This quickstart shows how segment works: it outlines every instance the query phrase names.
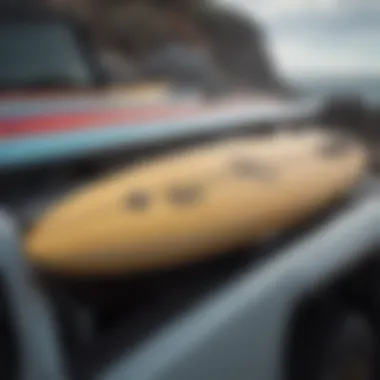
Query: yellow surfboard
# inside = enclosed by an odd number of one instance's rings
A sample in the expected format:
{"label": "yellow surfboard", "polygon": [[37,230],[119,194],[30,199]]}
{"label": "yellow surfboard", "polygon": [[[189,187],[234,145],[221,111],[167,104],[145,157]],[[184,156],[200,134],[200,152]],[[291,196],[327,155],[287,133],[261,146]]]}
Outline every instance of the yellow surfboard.
{"label": "yellow surfboard", "polygon": [[294,226],[313,215],[324,206],[347,193],[359,180],[366,166],[366,153],[360,146],[324,132],[290,132],[271,136],[251,137],[219,143],[167,156],[126,169],[92,184],[69,196],[44,216],[26,236],[25,247],[32,261],[48,269],[74,275],[104,275],[149,270],[180,265],[210,257],[255,242]]}

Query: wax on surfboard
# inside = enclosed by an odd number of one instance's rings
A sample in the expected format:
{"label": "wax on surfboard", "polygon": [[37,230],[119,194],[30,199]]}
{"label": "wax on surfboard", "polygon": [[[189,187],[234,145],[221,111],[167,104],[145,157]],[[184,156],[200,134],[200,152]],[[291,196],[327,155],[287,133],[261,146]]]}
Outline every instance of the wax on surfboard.
{"label": "wax on surfboard", "polygon": [[25,249],[32,261],[46,269],[72,275],[109,275],[171,267],[202,260],[250,243],[297,225],[331,202],[347,193],[359,180],[366,166],[367,159],[365,149],[353,142],[340,139],[329,133],[315,130],[310,132],[290,132],[269,136],[253,137],[216,143],[139,164],[99,180],[70,195],[60,203],[50,209],[29,232],[25,239]]}

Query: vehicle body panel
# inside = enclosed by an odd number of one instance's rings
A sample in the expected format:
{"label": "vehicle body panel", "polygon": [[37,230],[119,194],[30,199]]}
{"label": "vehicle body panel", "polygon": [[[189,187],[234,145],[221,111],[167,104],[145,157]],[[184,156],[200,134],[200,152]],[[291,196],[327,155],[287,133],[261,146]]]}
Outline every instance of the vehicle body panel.
{"label": "vehicle body panel", "polygon": [[371,252],[380,246],[380,237],[378,233],[378,226],[380,222],[380,198],[375,193],[371,196],[367,194],[336,215],[326,224],[268,258],[259,265],[255,264],[238,277],[225,284],[224,288],[207,299],[200,305],[165,328],[134,351],[117,359],[95,378],[99,380],[120,380],[124,379],[145,380],[188,380],[192,379],[207,380],[248,380],[253,378],[263,380],[283,380],[285,375],[286,346],[289,330],[289,323],[297,305],[302,299],[348,271],[366,259]]}

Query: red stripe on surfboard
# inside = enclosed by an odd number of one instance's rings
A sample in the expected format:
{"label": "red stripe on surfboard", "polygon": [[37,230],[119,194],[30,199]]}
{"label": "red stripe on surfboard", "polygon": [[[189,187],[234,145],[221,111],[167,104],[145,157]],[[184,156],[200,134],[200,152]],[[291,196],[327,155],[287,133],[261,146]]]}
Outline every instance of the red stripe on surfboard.
{"label": "red stripe on surfboard", "polygon": [[54,133],[108,126],[108,125],[126,122],[126,125],[138,122],[149,122],[158,119],[162,121],[162,119],[181,116],[188,115],[195,111],[199,111],[202,107],[198,105],[174,106],[161,106],[155,107],[132,109],[124,109],[118,110],[86,113],[64,114],[59,114],[44,116],[34,116],[17,119],[2,121],[0,119],[0,137],[3,138],[25,135],[44,133]]}
{"label": "red stripe on surfboard", "polygon": [[56,114],[28,116],[3,120],[0,119],[0,139],[12,138],[13,137],[74,131],[96,128],[106,128],[114,124],[125,123],[126,127],[134,123],[161,121],[175,117],[186,116],[190,115],[194,112],[200,113],[213,110],[215,111],[236,106],[247,106],[265,104],[277,102],[279,100],[268,98],[242,97],[233,97],[220,103],[202,104],[197,103],[177,105],[157,105],[144,107],[128,108],[117,108],[119,109],[74,113],[60,113]]}

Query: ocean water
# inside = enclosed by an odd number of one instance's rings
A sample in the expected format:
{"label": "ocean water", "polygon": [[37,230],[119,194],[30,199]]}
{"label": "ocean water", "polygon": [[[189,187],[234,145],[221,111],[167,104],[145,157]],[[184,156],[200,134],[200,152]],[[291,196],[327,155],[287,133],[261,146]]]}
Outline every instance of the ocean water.
{"label": "ocean water", "polygon": [[353,94],[362,96],[370,105],[377,108],[380,107],[380,67],[379,70],[379,75],[375,77],[371,76],[351,77],[353,76],[325,76],[302,78],[293,78],[288,81],[297,88],[306,93],[313,96],[320,96],[332,94],[342,95],[347,94]]}

